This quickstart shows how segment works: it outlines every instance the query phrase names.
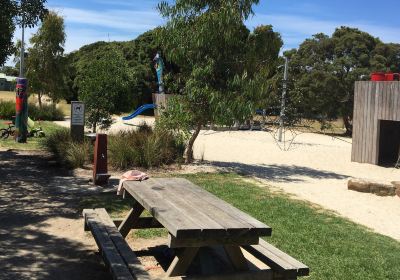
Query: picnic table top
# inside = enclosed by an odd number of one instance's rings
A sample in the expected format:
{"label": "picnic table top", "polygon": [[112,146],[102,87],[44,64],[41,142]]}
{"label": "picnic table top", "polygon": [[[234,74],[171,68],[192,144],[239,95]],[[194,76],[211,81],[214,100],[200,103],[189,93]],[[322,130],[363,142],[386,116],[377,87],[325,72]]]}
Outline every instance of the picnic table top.
{"label": "picnic table top", "polygon": [[238,238],[248,237],[251,238],[271,235],[271,228],[263,223],[250,216],[198,186],[183,178],[151,178],[144,181],[124,181],[123,188],[155,218],[176,238],[217,238],[221,237]]}

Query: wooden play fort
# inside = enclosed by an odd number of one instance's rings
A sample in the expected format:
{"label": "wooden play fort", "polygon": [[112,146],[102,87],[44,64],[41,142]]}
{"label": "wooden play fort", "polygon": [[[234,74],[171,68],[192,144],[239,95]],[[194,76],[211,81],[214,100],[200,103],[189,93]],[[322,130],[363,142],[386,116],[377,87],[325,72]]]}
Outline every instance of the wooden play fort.
{"label": "wooden play fort", "polygon": [[353,134],[352,161],[362,163],[367,163],[376,165],[393,166],[397,164],[399,159],[400,137],[400,81],[363,81],[355,84],[354,112],[353,121]]}

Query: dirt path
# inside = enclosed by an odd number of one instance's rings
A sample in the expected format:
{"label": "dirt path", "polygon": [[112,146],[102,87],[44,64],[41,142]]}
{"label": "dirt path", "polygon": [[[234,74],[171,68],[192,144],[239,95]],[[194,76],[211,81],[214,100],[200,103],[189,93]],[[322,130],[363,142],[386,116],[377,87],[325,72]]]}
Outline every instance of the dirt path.
{"label": "dirt path", "polygon": [[55,167],[49,159],[41,153],[4,151],[0,151],[0,275],[0,279],[94,279],[109,279],[109,275],[105,270],[100,257],[95,252],[97,251],[92,237],[83,232],[83,222],[77,209],[79,196],[90,194],[85,180],[73,177],[63,170]]}

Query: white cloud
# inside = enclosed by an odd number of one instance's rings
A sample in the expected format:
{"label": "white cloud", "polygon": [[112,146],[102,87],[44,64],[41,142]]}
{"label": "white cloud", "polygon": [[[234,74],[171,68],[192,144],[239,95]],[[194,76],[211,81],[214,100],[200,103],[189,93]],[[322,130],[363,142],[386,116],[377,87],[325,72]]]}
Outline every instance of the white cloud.
{"label": "white cloud", "polygon": [[275,30],[279,31],[282,35],[285,45],[285,49],[297,47],[301,42],[317,33],[324,33],[330,35],[334,32],[337,27],[346,26],[358,28],[363,31],[367,32],[376,37],[378,37],[385,42],[389,42],[400,43],[400,38],[397,28],[374,24],[366,22],[338,22],[315,19],[310,17],[289,15],[283,14],[279,15],[275,14],[274,15],[256,14],[255,16],[248,20],[247,24],[251,27],[255,27],[262,24],[272,24]]}
{"label": "white cloud", "polygon": [[143,32],[153,28],[161,24],[162,22],[161,18],[156,11],[141,11],[119,10],[92,11],[73,8],[55,8],[59,13],[64,16],[67,23],[71,23],[116,29],[133,32]]}

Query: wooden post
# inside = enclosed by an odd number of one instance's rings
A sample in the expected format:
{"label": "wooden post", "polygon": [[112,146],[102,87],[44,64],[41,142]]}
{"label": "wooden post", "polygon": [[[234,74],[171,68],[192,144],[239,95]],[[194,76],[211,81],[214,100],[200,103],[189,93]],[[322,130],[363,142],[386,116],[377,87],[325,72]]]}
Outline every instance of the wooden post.
{"label": "wooden post", "polygon": [[85,106],[83,102],[76,101],[72,101],[71,104],[71,121],[70,126],[71,136],[73,140],[78,142],[82,142],[84,138],[85,113]]}
{"label": "wooden post", "polygon": [[94,156],[93,177],[93,181],[95,185],[104,185],[108,183],[108,180],[110,176],[108,173],[107,160],[107,135],[105,134],[97,134],[95,144]]}

